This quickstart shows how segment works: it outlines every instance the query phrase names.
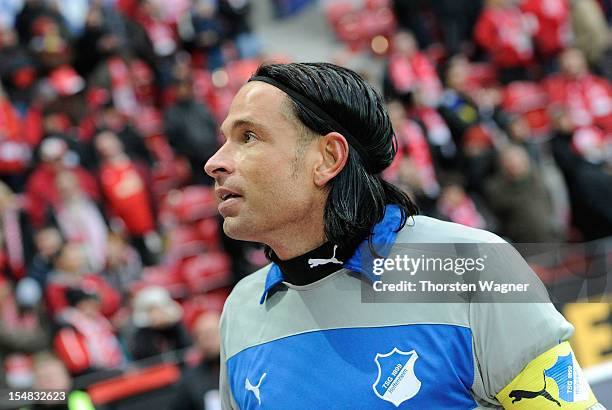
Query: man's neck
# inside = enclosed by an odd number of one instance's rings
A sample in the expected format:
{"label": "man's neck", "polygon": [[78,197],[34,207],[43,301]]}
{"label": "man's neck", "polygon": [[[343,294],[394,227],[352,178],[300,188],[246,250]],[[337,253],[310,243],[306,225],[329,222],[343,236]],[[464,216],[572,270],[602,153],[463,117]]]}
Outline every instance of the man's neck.
{"label": "man's neck", "polygon": [[299,230],[294,233],[287,235],[285,241],[275,241],[274,245],[269,245],[277,256],[282,260],[288,260],[304,254],[320,246],[327,241],[326,240],[322,225],[319,233],[314,231],[307,233],[303,230]]}
{"label": "man's neck", "polygon": [[263,241],[272,249],[279,259],[283,260],[287,260],[306,253],[320,246],[327,241],[324,230],[324,219],[323,202],[320,209],[313,209],[302,219],[288,226],[283,226],[282,231],[278,231],[272,234],[269,241]]}

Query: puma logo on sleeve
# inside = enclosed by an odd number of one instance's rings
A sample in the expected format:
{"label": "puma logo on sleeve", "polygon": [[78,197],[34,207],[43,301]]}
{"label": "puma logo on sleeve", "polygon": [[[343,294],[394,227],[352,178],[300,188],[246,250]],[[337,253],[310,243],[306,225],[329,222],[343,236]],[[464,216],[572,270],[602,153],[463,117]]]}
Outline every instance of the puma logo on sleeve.
{"label": "puma logo on sleeve", "polygon": [[546,375],[544,370],[543,374],[544,380],[544,387],[542,390],[538,391],[516,390],[512,390],[509,394],[510,397],[513,398],[512,403],[518,402],[522,399],[532,399],[541,396],[547,399],[556,403],[559,407],[561,406],[560,402],[552,397],[546,390]]}

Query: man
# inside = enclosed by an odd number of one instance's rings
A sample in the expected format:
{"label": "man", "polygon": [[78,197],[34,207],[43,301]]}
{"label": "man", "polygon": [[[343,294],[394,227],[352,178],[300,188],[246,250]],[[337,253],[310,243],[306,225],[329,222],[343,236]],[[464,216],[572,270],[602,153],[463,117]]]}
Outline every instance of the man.
{"label": "man", "polygon": [[518,243],[541,242],[554,242],[557,235],[553,220],[553,204],[548,190],[537,167],[532,164],[526,149],[519,145],[509,145],[500,149],[499,156],[500,171],[491,177],[486,182],[484,191],[489,205],[500,221],[500,229],[503,235]]}
{"label": "man", "polygon": [[[167,109],[164,119],[164,128],[169,142],[176,154],[186,157],[192,165],[198,164],[193,169],[199,168],[201,163],[209,158],[216,150],[218,146],[216,129],[218,125],[206,106],[195,98],[193,88],[193,81],[188,73],[181,78],[175,78],[176,103]],[[212,181],[209,177],[200,172],[193,175],[194,183],[211,185]]]}
{"label": "man", "polygon": [[583,127],[596,126],[607,132],[612,132],[612,84],[606,79],[595,75],[591,73],[586,59],[582,51],[576,48],[569,48],[560,55],[560,72],[550,76],[544,81],[544,86],[548,94],[553,111],[558,115],[564,112],[569,118],[574,129],[578,129]]}
{"label": "man", "polygon": [[[373,251],[381,257],[400,253],[400,244],[417,247],[422,243],[474,243],[503,242],[494,234],[415,214],[417,209],[404,194],[378,176],[392,162],[396,148],[392,128],[381,97],[354,72],[326,63],[263,65],[235,97],[221,129],[226,141],[205,166],[206,172],[214,178],[225,232],[232,238],[264,243],[272,263],[242,280],[227,299],[221,321],[221,362],[220,391],[223,409],[290,408],[415,408],[424,409],[521,408],[557,409],[556,399],[566,408],[597,408],[597,402],[577,365],[567,341],[573,329],[550,303],[368,303],[363,296],[377,279],[371,266]],[[503,271],[514,262],[519,269],[527,264],[518,256],[492,254],[495,269]]]}

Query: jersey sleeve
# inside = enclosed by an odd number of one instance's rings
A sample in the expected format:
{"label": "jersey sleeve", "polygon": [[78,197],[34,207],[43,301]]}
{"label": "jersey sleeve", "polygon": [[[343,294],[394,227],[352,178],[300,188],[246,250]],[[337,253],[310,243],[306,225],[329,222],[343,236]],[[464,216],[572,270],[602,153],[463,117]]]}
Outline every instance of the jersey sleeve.
{"label": "jersey sleeve", "polygon": [[239,409],[233,398],[227,374],[227,361],[226,348],[228,337],[227,314],[228,306],[227,308],[227,302],[221,317],[220,324],[221,343],[220,352],[220,367],[219,392],[222,410]]}
{"label": "jersey sleeve", "polygon": [[[507,397],[502,397],[504,393],[509,393],[504,390],[535,359],[571,338],[573,327],[556,309],[549,300],[544,286],[520,254],[509,244],[491,248],[482,279],[489,277],[499,280],[509,276],[526,275],[530,285],[530,293],[526,299],[539,302],[514,302],[510,301],[486,303],[471,303],[469,315],[470,325],[473,335],[473,349],[475,365],[475,374],[472,388],[477,397],[488,403],[500,405],[500,397],[506,401]],[[552,371],[547,368],[542,368],[538,379],[541,383],[538,390],[543,388],[542,371]]]}

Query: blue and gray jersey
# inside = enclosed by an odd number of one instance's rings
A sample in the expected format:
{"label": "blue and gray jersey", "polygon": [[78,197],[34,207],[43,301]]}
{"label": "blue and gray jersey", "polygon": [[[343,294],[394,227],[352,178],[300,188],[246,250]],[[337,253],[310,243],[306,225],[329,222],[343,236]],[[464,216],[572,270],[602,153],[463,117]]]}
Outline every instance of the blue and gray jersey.
{"label": "blue and gray jersey", "polygon": [[[335,272],[313,283],[298,287],[285,281],[279,267],[273,263],[246,277],[236,286],[226,303],[221,322],[221,396],[223,409],[396,409],[480,409],[501,408],[496,395],[514,379],[530,361],[572,336],[573,328],[550,303],[365,303],[363,299],[364,284],[371,284],[373,279],[371,268],[363,268],[363,246]],[[401,231],[394,232],[400,217],[398,208],[388,207],[384,219],[373,229],[373,241],[390,244],[390,254],[396,244],[443,243],[504,243],[499,237],[491,233],[423,216],[413,216]],[[527,265],[518,253],[498,254],[495,264],[507,267]],[[536,292],[546,292],[537,279]]]}

